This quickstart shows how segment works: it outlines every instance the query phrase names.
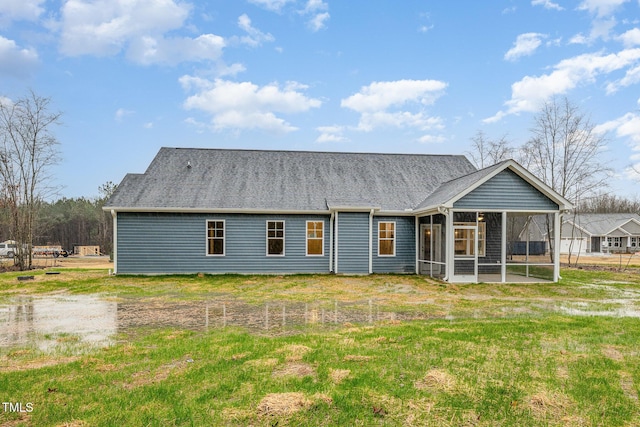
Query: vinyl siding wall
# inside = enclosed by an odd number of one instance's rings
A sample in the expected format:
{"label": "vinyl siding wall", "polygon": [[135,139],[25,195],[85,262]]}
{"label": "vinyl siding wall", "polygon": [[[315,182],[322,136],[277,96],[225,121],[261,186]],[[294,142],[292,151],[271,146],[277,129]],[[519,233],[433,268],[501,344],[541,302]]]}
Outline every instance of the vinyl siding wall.
{"label": "vinyl siding wall", "polygon": [[517,210],[557,210],[559,206],[534,187],[511,170],[507,169],[498,174],[487,182],[481,185],[473,191],[454,203],[454,208],[463,209],[475,209],[479,210],[494,209]]}
{"label": "vinyl siding wall", "polygon": [[339,212],[336,220],[337,232],[337,273],[347,273],[368,274],[369,270],[369,213],[355,212]]}
{"label": "vinyl siding wall", "polygon": [[[415,241],[415,217],[374,217],[373,230],[373,273],[415,273],[416,252]],[[378,256],[378,246],[379,222],[395,222],[395,256]]]}
{"label": "vinyl siding wall", "polygon": [[[209,273],[329,273],[329,215],[233,215],[125,213],[118,213],[117,224],[117,262],[118,274],[155,274],[204,272]],[[206,256],[206,224],[208,220],[225,220],[225,256]],[[285,222],[285,256],[266,256],[266,224],[267,220],[281,220]],[[306,256],[306,224],[308,220],[324,222],[324,256]]]}

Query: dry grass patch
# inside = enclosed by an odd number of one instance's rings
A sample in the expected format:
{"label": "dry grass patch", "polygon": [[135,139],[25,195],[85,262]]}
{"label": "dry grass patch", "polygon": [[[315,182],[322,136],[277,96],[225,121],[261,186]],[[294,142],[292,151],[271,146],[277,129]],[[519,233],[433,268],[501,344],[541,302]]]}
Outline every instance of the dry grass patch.
{"label": "dry grass patch", "polygon": [[278,353],[282,353],[286,354],[286,361],[292,362],[295,361],[299,361],[308,353],[313,350],[309,347],[304,345],[290,344],[278,350]]}
{"label": "dry grass patch", "polygon": [[70,363],[76,361],[81,358],[78,356],[70,356],[68,357],[40,358],[26,361],[22,360],[15,360],[5,357],[0,358],[0,372],[11,372],[24,371],[41,368]]}
{"label": "dry grass patch", "polygon": [[351,370],[345,369],[330,369],[329,372],[329,377],[334,384],[339,384],[347,378],[348,378],[351,373]]}
{"label": "dry grass patch", "polygon": [[316,373],[315,368],[308,364],[304,363],[288,363],[273,372],[273,377],[284,377],[291,376],[301,378],[308,376],[316,377]]}
{"label": "dry grass patch", "polygon": [[609,345],[604,347],[603,347],[602,351],[603,355],[612,360],[618,362],[624,361],[624,357],[622,353],[616,348],[613,346]]}
{"label": "dry grass patch", "polygon": [[623,371],[619,371],[620,379],[620,385],[626,397],[637,402],[639,399],[638,394],[634,385],[633,378],[630,373]]}
{"label": "dry grass patch", "polygon": [[150,384],[155,384],[167,379],[171,373],[184,371],[189,363],[184,360],[161,365],[154,370],[146,370],[133,373],[131,382],[124,384],[124,389],[131,389]]}
{"label": "dry grass patch", "polygon": [[303,393],[297,392],[290,392],[286,393],[273,393],[266,396],[261,400],[257,407],[257,411],[260,416],[287,416],[308,408],[312,405],[312,401],[306,397]]}
{"label": "dry grass patch", "polygon": [[535,417],[542,418],[559,419],[563,417],[567,417],[569,409],[572,407],[573,403],[569,397],[561,392],[542,390],[532,395],[525,399],[525,405]]}
{"label": "dry grass patch", "polygon": [[440,369],[432,369],[422,378],[414,383],[414,387],[419,390],[427,390],[449,392],[455,390],[458,385],[456,379],[452,375],[445,371]]}

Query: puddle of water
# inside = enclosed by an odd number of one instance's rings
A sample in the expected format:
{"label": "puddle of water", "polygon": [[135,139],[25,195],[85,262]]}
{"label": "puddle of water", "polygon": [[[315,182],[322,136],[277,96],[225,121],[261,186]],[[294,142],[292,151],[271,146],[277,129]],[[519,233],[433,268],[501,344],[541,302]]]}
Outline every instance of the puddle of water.
{"label": "puddle of water", "polygon": [[73,342],[75,337],[80,342],[95,346],[108,344],[111,336],[117,331],[117,304],[94,295],[57,295],[41,297],[22,297],[15,299],[11,305],[5,306],[0,306],[0,348],[31,344],[43,351],[49,351],[65,342]]}
{"label": "puddle of water", "polygon": [[156,328],[171,327],[195,330],[237,326],[260,332],[281,332],[300,327],[316,325],[325,326],[399,319],[403,316],[393,312],[381,311],[379,306],[372,301],[348,304],[339,303],[286,303],[272,302],[258,306],[244,303],[231,298],[196,301],[121,300],[115,301],[99,295],[52,295],[46,296],[23,297],[15,299],[8,305],[0,306],[0,349],[21,346],[34,346],[43,351],[51,351],[66,345],[74,344],[94,347],[108,345],[116,333],[142,327]]}

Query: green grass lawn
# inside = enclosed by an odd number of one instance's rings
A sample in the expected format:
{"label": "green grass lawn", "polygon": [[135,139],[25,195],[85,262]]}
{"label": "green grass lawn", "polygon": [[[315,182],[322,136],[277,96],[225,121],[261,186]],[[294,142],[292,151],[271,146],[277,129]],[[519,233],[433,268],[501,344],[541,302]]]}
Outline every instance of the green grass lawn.
{"label": "green grass lawn", "polygon": [[[0,274],[0,304],[8,305],[17,298],[63,294],[99,294],[120,304],[130,301],[150,305],[177,302],[186,306],[224,298],[257,307],[260,313],[264,304],[318,304],[328,309],[352,305],[366,313],[372,302],[379,311],[399,313],[398,318],[419,320],[380,320],[251,329],[236,326],[203,328],[131,327],[114,336],[111,345],[88,347],[74,333],[47,337],[58,345],[48,352],[31,345],[0,349],[0,400],[15,405],[0,407],[0,425],[67,426],[218,426],[380,425],[417,426],[640,426],[640,319],[633,316],[640,311],[640,279],[639,274],[564,270],[559,284],[450,285],[416,276],[381,275],[354,277],[312,275],[294,276],[226,276],[108,277],[104,271],[65,271],[55,276],[34,271],[35,280],[19,284],[14,273]],[[19,402],[24,412],[15,411]],[[623,318],[609,313],[625,313]]]}

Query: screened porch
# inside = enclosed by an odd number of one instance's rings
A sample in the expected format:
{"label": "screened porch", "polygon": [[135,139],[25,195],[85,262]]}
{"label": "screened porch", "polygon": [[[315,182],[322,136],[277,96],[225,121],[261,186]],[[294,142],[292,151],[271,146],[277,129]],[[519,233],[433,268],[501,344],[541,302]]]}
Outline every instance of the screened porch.
{"label": "screened porch", "polygon": [[456,210],[450,209],[418,217],[416,226],[418,255],[416,260],[418,273],[455,283],[535,283],[551,281],[557,281],[559,277],[559,241],[552,231],[559,229],[559,212],[483,211]]}

